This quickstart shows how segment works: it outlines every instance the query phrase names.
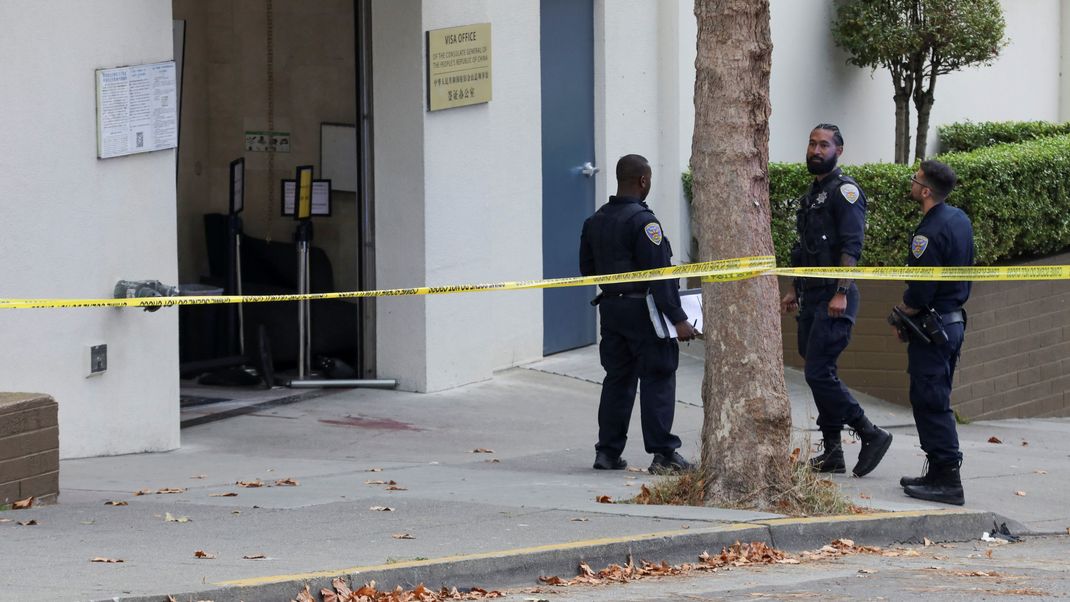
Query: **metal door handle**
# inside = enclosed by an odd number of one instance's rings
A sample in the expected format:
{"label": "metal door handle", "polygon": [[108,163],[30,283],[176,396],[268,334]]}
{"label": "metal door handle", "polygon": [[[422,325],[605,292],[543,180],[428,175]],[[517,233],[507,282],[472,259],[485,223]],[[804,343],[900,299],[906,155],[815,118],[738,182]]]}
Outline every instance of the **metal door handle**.
{"label": "metal door handle", "polygon": [[581,173],[587,177],[592,177],[600,171],[600,169],[592,164],[592,162],[588,161],[581,168]]}

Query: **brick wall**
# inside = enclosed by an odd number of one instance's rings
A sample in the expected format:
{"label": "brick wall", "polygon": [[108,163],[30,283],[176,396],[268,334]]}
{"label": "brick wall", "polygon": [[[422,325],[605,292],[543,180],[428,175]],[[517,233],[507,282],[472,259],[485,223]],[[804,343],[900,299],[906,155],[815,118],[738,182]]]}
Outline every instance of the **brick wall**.
{"label": "brick wall", "polygon": [[0,393],[0,506],[32,496],[39,502],[54,502],[59,495],[59,465],[57,404],[50,396],[38,394],[14,393]]}
{"label": "brick wall", "polygon": [[[960,415],[969,419],[990,419],[1070,416],[1070,281],[1045,282],[981,282],[975,284],[967,308],[969,320],[963,351],[955,378],[952,405]],[[906,372],[906,346],[895,338],[885,319],[892,306],[900,301],[904,283],[860,281],[861,306],[851,343],[839,362],[841,378],[848,386],[888,401],[909,405],[909,378]],[[783,319],[785,364],[801,368],[802,361],[797,352],[795,319],[789,316]],[[1028,264],[1070,264],[1069,253]],[[782,291],[788,284],[787,279],[781,279]]]}

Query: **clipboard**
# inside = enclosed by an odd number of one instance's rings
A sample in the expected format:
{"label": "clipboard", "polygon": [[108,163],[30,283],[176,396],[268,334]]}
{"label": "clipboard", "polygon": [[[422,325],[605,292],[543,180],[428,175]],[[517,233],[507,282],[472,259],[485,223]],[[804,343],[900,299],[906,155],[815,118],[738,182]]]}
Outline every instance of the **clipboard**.
{"label": "clipboard", "polygon": [[[692,323],[693,327],[700,336],[703,330],[702,298],[701,289],[687,289],[679,292],[682,308],[687,316],[687,321]],[[677,338],[678,334],[674,323],[664,314],[657,310],[652,294],[647,293],[646,300],[648,310],[655,332],[659,338]]]}

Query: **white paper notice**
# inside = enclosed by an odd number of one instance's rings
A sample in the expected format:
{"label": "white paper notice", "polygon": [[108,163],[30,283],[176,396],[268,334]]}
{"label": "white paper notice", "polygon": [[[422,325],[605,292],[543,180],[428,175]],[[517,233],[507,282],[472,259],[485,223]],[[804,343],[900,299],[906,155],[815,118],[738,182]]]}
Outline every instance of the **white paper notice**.
{"label": "white paper notice", "polygon": [[170,61],[153,64],[97,70],[98,158],[108,158],[177,147],[178,132],[177,123],[177,92],[175,62]]}
{"label": "white paper notice", "polygon": [[[702,297],[700,290],[693,290],[691,291],[681,291],[681,306],[687,316],[688,321],[691,322],[695,330],[701,334],[703,330]],[[669,338],[677,338],[678,334],[675,326],[668,317],[663,314],[662,317],[666,325],[666,329],[669,334]]]}

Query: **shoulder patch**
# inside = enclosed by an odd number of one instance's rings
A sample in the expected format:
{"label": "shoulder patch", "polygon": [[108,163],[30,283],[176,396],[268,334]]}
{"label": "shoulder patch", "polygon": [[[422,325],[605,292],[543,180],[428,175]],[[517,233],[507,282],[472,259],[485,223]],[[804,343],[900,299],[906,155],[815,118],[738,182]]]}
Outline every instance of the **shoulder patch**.
{"label": "shoulder patch", "polygon": [[911,246],[911,251],[915,258],[920,258],[926,250],[930,240],[926,236],[918,235],[913,238]]}
{"label": "shoulder patch", "polygon": [[644,232],[649,240],[656,245],[660,245],[664,237],[660,225],[656,222],[650,222],[644,228]]}
{"label": "shoulder patch", "polygon": [[851,204],[856,203],[861,194],[859,189],[856,185],[847,183],[840,187],[840,192],[847,201]]}

